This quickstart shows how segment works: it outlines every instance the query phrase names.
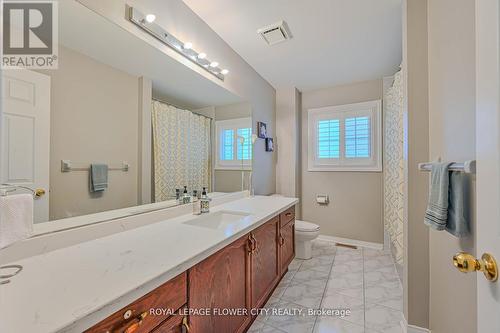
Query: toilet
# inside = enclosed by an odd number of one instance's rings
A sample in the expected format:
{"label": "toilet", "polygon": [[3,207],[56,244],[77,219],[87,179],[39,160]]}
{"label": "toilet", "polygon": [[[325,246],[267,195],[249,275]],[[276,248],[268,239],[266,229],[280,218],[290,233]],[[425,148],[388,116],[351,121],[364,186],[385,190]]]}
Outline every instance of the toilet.
{"label": "toilet", "polygon": [[[295,257],[298,259],[312,259],[312,241],[318,237],[320,232],[320,227],[313,223],[300,220],[295,220]],[[277,197],[281,197],[284,195],[278,194],[273,194],[270,196]]]}
{"label": "toilet", "polygon": [[299,220],[295,220],[295,241],[296,259],[311,259],[312,255],[312,241],[318,237],[320,232],[320,227],[316,224]]}

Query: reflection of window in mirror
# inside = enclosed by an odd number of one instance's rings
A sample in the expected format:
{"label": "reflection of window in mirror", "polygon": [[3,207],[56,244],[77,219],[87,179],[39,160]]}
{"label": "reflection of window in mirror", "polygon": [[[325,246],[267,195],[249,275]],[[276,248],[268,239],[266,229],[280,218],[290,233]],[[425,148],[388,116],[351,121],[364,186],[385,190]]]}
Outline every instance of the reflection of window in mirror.
{"label": "reflection of window in mirror", "polygon": [[235,170],[243,168],[247,170],[251,169],[252,161],[252,126],[251,118],[239,118],[228,120],[216,121],[216,169],[230,169]]}

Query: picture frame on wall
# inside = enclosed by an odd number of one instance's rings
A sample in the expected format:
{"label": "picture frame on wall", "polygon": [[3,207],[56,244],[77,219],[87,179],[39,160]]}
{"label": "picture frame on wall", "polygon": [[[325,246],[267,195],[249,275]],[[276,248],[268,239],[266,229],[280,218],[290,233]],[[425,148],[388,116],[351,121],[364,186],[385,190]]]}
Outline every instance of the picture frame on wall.
{"label": "picture frame on wall", "polygon": [[257,133],[258,137],[263,139],[267,138],[267,124],[263,122],[257,122]]}
{"label": "picture frame on wall", "polygon": [[266,151],[269,152],[273,152],[274,150],[274,143],[273,138],[268,138],[264,139],[266,140]]}

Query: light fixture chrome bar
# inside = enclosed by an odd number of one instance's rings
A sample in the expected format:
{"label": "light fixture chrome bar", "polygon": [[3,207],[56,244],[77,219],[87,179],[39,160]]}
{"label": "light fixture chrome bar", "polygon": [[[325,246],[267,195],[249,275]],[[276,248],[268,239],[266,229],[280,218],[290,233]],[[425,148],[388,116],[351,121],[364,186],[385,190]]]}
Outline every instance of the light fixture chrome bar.
{"label": "light fixture chrome bar", "polygon": [[199,53],[191,48],[184,48],[185,44],[160,26],[153,22],[148,22],[145,15],[133,7],[127,5],[128,20],[133,23],[160,41],[202,68],[211,74],[223,81],[224,81],[225,77],[223,70],[218,66],[211,67],[212,62],[205,57],[198,57]]}

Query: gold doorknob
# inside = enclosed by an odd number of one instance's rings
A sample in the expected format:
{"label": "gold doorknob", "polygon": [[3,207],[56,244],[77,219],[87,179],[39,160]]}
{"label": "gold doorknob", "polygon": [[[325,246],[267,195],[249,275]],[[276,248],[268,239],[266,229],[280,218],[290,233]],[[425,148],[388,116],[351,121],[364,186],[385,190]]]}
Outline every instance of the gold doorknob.
{"label": "gold doorknob", "polygon": [[493,256],[487,253],[482,255],[481,259],[476,259],[475,257],[467,253],[461,252],[456,254],[453,258],[453,263],[456,268],[463,273],[467,273],[477,271],[481,271],[489,281],[495,282],[498,278],[498,269],[496,261]]}

